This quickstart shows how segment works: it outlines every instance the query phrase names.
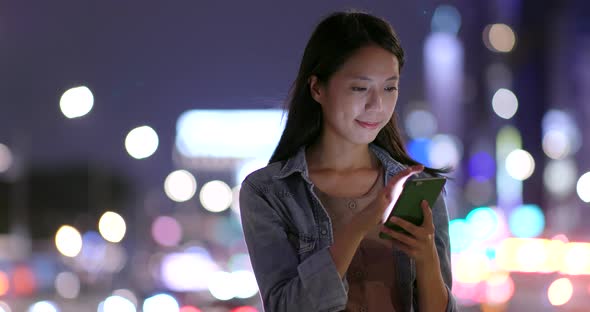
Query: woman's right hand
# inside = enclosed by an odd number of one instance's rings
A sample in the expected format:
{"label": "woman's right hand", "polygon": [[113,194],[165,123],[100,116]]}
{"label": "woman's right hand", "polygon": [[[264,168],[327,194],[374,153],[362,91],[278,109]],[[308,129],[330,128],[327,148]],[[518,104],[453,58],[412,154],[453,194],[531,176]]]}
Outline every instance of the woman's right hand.
{"label": "woman's right hand", "polygon": [[425,167],[422,165],[415,165],[402,170],[390,179],[387,184],[373,201],[353,218],[354,222],[366,233],[378,225],[385,223],[400,195],[407,179],[414,174],[421,172]]}

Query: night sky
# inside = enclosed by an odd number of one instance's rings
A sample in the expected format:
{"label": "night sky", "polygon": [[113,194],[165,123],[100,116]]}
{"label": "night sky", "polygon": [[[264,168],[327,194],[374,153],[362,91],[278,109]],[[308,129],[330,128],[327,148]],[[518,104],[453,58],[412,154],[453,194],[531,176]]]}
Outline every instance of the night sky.
{"label": "night sky", "polygon": [[[159,186],[173,167],[171,159],[177,117],[185,110],[203,108],[261,108],[280,107],[295,76],[305,44],[317,22],[330,12],[351,7],[368,10],[389,20],[399,34],[408,57],[403,73],[400,103],[423,97],[421,48],[435,4],[430,1],[400,1],[393,5],[388,1],[363,2],[361,6],[342,1],[299,1],[279,3],[272,1],[185,1],[153,1],[3,1],[0,9],[0,142],[17,151],[20,162],[36,167],[60,167],[89,162],[106,169],[119,170],[140,179],[150,188]],[[136,160],[127,155],[123,144],[125,135],[133,128],[146,124],[158,131],[160,144],[156,153],[148,159]],[[85,85],[93,92],[95,100],[93,110],[82,118],[69,120],[59,111],[59,100],[64,91],[77,85]],[[464,24],[470,19],[468,7],[464,13]]]}

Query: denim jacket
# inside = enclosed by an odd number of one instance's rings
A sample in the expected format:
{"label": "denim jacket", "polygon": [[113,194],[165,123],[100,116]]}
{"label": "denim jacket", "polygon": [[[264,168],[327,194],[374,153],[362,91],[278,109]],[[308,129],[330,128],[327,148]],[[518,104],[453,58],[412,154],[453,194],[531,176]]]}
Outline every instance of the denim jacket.
{"label": "denim jacket", "polygon": [[[313,190],[314,186],[309,177],[304,146],[295,155],[284,161],[275,162],[250,174],[243,182],[239,196],[242,223],[245,239],[265,311],[269,312],[298,311],[341,311],[345,309],[348,298],[348,284],[345,276],[341,279],[328,249],[333,243],[332,221]],[[449,300],[446,311],[457,311],[458,307],[451,291],[452,282],[448,228],[449,224],[448,213],[442,194],[432,208],[435,228],[435,242],[440,262],[442,276],[447,288]],[[396,288],[404,311],[418,311],[415,262],[401,250],[393,249],[396,278]],[[385,182],[405,167],[394,159],[383,149],[374,144],[370,144],[370,148],[382,163],[385,171]],[[416,176],[426,177],[427,173],[421,173]]]}

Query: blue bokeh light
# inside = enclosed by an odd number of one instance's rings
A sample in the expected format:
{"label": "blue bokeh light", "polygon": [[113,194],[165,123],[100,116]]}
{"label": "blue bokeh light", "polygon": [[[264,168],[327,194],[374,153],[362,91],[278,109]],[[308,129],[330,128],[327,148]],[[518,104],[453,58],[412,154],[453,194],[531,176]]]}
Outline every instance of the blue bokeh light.
{"label": "blue bokeh light", "polygon": [[509,218],[509,226],[510,230],[514,236],[522,238],[531,238],[539,236],[543,231],[545,227],[545,217],[539,206],[532,204],[525,204],[514,209]]}

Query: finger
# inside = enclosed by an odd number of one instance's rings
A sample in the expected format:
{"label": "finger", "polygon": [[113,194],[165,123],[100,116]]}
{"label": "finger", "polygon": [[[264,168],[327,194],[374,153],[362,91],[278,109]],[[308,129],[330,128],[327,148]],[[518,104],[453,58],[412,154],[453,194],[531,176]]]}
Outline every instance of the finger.
{"label": "finger", "polygon": [[434,229],[433,218],[432,210],[431,209],[427,201],[423,200],[421,203],[421,207],[423,212],[424,220],[422,226],[422,227],[428,230]]}
{"label": "finger", "polygon": [[383,225],[383,229],[381,231],[387,234],[394,239],[404,243],[405,244],[409,246],[416,246],[417,242],[415,238],[406,234],[393,230]]}
{"label": "finger", "polygon": [[422,233],[421,228],[401,218],[397,217],[393,217],[389,219],[391,220],[390,221],[396,224],[401,227],[408,232],[413,236],[417,238],[422,236]]}
{"label": "finger", "polygon": [[398,173],[390,179],[384,190],[385,193],[388,199],[391,199],[395,196],[392,196],[395,188],[399,188],[398,192],[401,192],[401,188],[403,188],[403,185],[408,178],[412,175],[421,172],[424,168],[423,164],[414,166],[408,167]]}

